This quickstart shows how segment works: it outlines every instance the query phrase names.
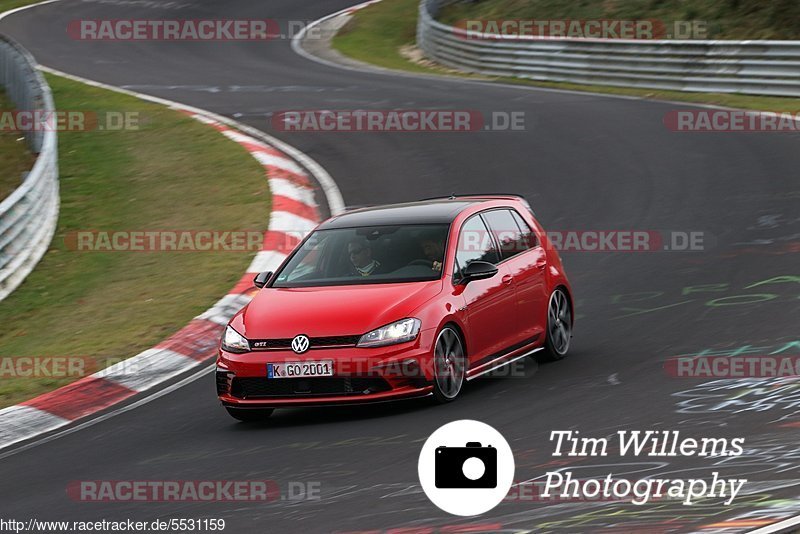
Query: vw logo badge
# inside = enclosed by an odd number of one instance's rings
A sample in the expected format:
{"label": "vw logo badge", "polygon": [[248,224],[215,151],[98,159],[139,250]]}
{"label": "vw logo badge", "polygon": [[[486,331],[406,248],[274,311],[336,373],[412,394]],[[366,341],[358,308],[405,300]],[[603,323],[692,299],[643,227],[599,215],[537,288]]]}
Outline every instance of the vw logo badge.
{"label": "vw logo badge", "polygon": [[305,352],[309,349],[310,345],[309,338],[305,335],[298,335],[291,341],[291,346],[292,350],[296,353],[301,354]]}

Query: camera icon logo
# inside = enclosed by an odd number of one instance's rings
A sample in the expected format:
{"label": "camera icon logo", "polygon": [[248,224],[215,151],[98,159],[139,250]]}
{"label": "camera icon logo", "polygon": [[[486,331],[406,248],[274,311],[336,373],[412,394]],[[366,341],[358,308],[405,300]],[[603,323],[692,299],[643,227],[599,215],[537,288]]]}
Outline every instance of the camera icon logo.
{"label": "camera icon logo", "polygon": [[453,447],[439,446],[435,452],[435,487],[440,488],[495,488],[497,484],[497,450],[490,446],[482,447],[480,442],[468,442],[465,447]]}
{"label": "camera icon logo", "polygon": [[442,426],[429,437],[423,446],[419,456],[418,473],[423,490],[429,499],[439,508],[454,515],[463,516],[476,516],[491,510],[505,498],[513,482],[515,465],[512,452],[507,442],[499,432],[487,424],[472,420],[458,420]]}

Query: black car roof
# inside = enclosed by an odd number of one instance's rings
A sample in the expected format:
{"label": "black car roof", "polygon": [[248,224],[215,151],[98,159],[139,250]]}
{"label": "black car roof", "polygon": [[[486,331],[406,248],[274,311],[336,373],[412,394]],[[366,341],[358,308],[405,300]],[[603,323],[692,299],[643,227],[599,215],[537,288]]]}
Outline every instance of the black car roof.
{"label": "black car roof", "polygon": [[345,213],[330,219],[322,224],[318,229],[331,229],[370,226],[416,224],[450,224],[462,210],[471,205],[482,202],[488,199],[436,199],[414,202],[362,208]]}

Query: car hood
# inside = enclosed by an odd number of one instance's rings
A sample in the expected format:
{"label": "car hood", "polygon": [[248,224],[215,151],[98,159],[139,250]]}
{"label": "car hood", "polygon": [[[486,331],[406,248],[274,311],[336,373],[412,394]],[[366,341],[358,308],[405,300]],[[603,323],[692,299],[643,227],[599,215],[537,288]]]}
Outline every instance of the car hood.
{"label": "car hood", "polygon": [[420,306],[440,293],[442,289],[442,280],[425,282],[304,288],[264,288],[255,297],[230,323],[240,334],[250,339],[264,339],[291,338],[299,334],[317,337],[347,335],[360,335],[391,322],[408,317]]}

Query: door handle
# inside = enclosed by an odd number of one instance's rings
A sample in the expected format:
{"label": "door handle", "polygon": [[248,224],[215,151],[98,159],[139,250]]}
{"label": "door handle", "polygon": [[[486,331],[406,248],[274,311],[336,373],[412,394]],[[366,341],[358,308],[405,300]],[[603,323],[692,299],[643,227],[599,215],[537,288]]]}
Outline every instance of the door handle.
{"label": "door handle", "polygon": [[510,285],[511,284],[513,280],[513,276],[509,275],[504,275],[502,278],[502,283],[506,285]]}
{"label": "door handle", "polygon": [[546,260],[540,260],[535,263],[535,267],[539,270],[544,270],[546,266]]}

